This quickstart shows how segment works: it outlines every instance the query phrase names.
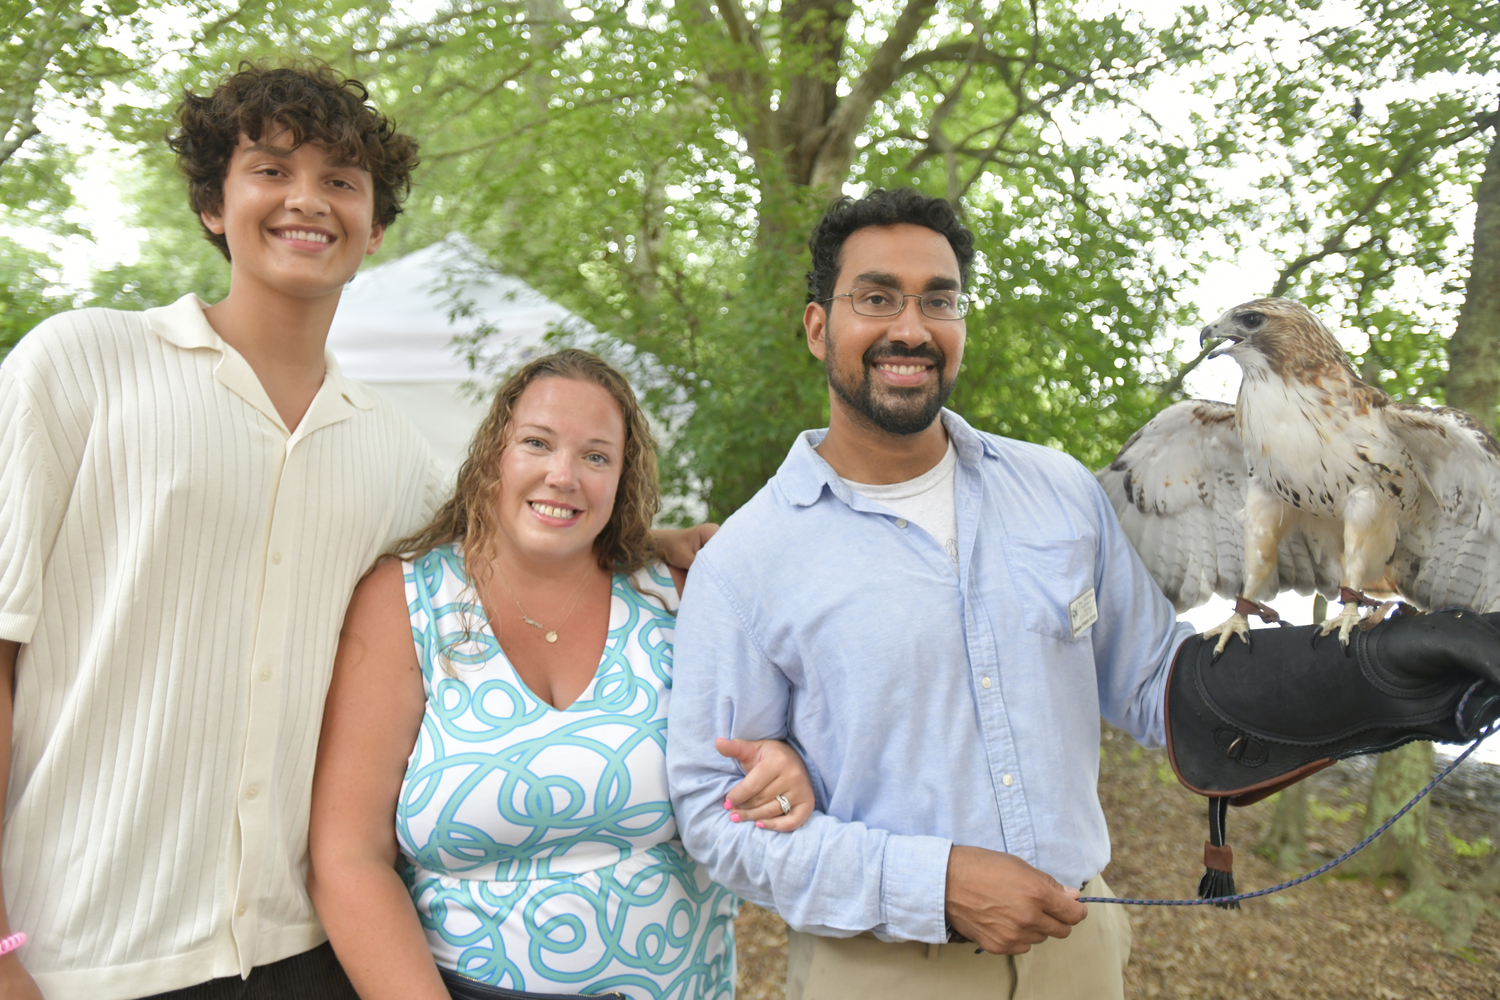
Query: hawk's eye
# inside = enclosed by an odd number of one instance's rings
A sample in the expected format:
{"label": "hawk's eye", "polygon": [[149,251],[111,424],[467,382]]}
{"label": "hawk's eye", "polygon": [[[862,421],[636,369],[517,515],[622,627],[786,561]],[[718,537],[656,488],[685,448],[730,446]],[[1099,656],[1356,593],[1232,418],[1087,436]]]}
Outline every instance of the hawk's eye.
{"label": "hawk's eye", "polygon": [[1240,325],[1248,329],[1255,329],[1262,325],[1264,321],[1263,314],[1251,312],[1242,315],[1238,318]]}

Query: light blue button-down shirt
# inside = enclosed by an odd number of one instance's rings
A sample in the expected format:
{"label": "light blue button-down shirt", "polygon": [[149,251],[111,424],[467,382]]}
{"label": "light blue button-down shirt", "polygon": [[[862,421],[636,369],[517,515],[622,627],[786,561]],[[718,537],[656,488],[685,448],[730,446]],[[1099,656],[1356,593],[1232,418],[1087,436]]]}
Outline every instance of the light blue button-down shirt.
{"label": "light blue button-down shirt", "polygon": [[[884,939],[943,941],[946,858],[954,842],[1015,854],[1066,885],[1079,886],[1106,867],[1110,840],[1097,794],[1100,714],[1150,746],[1162,743],[1164,686],[1174,653],[1192,629],[1180,623],[1126,539],[1107,498],[1087,469],[1058,451],[978,432],[946,409],[941,417],[959,456],[955,489],[960,565],[926,532],[845,486],[814,449],[824,431],[803,432],[774,478],[726,524],[695,561],[679,613],[668,731],[668,775],[684,843],[715,880],[808,932],[839,937],[871,930]],[[818,810],[802,829],[786,836],[730,822],[724,795],[741,776],[738,765],[713,751],[713,737],[790,738],[808,761]],[[1081,627],[1092,587],[1099,618]]]}

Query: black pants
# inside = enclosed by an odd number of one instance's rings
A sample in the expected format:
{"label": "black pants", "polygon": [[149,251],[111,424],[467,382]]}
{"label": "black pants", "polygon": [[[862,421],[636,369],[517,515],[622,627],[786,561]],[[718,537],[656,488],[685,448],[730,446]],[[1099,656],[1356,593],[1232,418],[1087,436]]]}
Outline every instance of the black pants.
{"label": "black pants", "polygon": [[358,996],[337,959],[330,944],[326,942],[313,950],[252,969],[248,978],[243,980],[238,976],[222,977],[182,989],[156,995],[142,1000],[358,1000]]}

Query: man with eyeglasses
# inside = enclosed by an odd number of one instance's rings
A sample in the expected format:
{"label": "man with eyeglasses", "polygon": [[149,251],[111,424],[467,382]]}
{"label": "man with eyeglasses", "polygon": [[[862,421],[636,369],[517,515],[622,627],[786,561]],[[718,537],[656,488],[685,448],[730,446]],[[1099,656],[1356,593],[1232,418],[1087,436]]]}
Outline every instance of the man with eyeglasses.
{"label": "man with eyeglasses", "polygon": [[[1109,859],[1109,838],[1097,793],[1100,714],[1149,745],[1163,742],[1163,688],[1177,647],[1188,635],[1122,533],[1109,502],[1088,470],[1058,451],[976,431],[945,406],[964,352],[972,239],[946,202],[904,188],[837,202],[814,229],[805,328],[809,350],[824,362],[830,395],[829,427],[801,434],[774,478],[727,523],[695,563],[678,617],[668,743],[669,778],[684,843],[720,883],[780,913],[790,926],[787,1000],[841,997],[1120,998],[1131,933],[1121,907],[1080,905],[1077,895],[1112,895],[1100,874]],[[743,821],[725,794],[741,778],[737,766],[707,749],[710,737],[786,738],[804,753],[816,792],[815,815],[791,836],[769,836]]]}

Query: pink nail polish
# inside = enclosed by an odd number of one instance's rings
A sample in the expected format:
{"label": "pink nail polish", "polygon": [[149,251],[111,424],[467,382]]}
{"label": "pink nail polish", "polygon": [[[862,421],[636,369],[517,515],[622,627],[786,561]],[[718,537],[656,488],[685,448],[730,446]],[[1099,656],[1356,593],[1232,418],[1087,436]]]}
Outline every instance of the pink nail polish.
{"label": "pink nail polish", "polygon": [[732,822],[737,823],[741,820],[740,814],[736,813],[732,813],[730,818]]}
{"label": "pink nail polish", "polygon": [[724,800],[723,807],[727,810],[732,809],[733,805],[730,799],[728,797]]}
{"label": "pink nail polish", "polygon": [[756,827],[761,829],[765,829],[765,823],[762,821],[756,821]]}

